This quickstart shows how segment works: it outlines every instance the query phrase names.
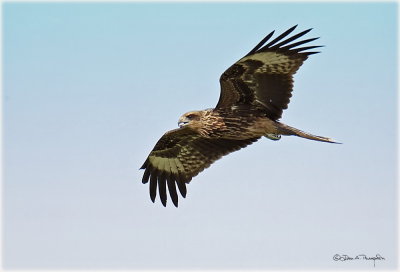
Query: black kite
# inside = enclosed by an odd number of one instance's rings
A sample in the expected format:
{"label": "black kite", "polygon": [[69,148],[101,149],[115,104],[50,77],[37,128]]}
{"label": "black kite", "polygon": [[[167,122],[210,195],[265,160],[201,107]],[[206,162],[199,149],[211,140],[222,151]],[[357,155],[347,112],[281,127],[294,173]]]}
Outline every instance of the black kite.
{"label": "black kite", "polygon": [[178,206],[177,186],[182,196],[186,197],[186,183],[190,182],[193,177],[223,156],[252,144],[263,136],[273,140],[279,140],[282,135],[293,135],[313,140],[334,143],[331,139],[310,134],[284,124],[278,121],[282,115],[282,111],[288,107],[293,87],[293,76],[308,56],[320,52],[308,51],[322,46],[313,46],[297,47],[319,38],[314,38],[296,41],[312,29],[309,29],[285,39],[297,26],[294,26],[268,43],[275,31],[267,35],[255,48],[225,71],[220,78],[221,91],[219,100],[215,108],[189,112],[180,117],[178,123],[180,128],[169,131],[162,136],[149,155],[141,168],[145,170],[142,181],[144,183],[150,182],[150,196],[153,203],[156,197],[157,186],[162,204],[166,207],[167,197],[167,186],[173,205]]}

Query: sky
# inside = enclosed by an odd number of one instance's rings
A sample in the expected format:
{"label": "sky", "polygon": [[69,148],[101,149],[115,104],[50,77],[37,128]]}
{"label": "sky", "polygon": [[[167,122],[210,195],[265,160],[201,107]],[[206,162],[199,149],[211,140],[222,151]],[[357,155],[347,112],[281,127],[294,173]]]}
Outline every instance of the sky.
{"label": "sky", "polygon": [[[397,177],[396,173],[397,105],[397,5],[392,3],[37,3],[3,3],[3,265],[8,269],[372,269],[373,261],[360,260],[334,261],[335,254],[353,257],[362,254],[372,257],[378,254],[385,259],[375,262],[376,269],[396,269],[397,260]],[[156,142],[166,131],[176,128],[179,116],[188,111],[215,107],[219,96],[219,78],[223,71],[248,52],[273,29],[279,33],[297,24],[296,33],[312,27],[306,38],[321,37],[315,44],[324,46],[321,54],[311,55],[295,76],[295,85],[290,105],[283,115],[282,122],[313,134],[330,137],[344,144],[340,145],[317,142],[295,137],[283,137],[279,142],[265,139],[221,159],[191,181],[186,199],[179,198],[179,208],[150,201],[147,185],[141,183],[143,171],[139,169]]]}

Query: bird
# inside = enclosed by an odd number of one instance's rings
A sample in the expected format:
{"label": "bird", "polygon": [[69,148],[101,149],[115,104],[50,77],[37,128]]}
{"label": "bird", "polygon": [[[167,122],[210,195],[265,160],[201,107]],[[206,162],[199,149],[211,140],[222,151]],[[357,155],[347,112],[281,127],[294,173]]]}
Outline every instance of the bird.
{"label": "bird", "polygon": [[198,174],[217,160],[226,155],[252,144],[263,137],[276,141],[281,139],[281,136],[296,136],[312,140],[330,143],[338,143],[327,137],[317,136],[287,125],[279,121],[282,116],[283,110],[287,109],[293,90],[293,76],[309,56],[321,52],[312,50],[324,46],[316,45],[301,46],[319,39],[313,38],[298,40],[312,30],[311,28],[294,35],[290,36],[297,26],[296,24],[272,40],[275,30],[270,33],[263,39],[248,53],[227,69],[220,77],[220,96],[215,108],[188,112],[182,115],[178,121],[179,128],[168,131],[157,142],[140,169],[144,170],[142,181],[143,185],[149,183],[149,192],[151,201],[155,202],[158,190],[161,203],[165,207],[167,203],[167,188],[173,204],[178,207],[178,190],[184,199],[187,194],[186,185]]}

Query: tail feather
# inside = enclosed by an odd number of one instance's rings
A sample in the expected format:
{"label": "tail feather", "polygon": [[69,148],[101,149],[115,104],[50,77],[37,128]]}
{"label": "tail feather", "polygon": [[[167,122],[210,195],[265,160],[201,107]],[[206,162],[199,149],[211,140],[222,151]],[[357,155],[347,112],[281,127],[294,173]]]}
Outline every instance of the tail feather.
{"label": "tail feather", "polygon": [[342,143],[337,142],[330,138],[321,136],[314,135],[284,124],[280,123],[279,122],[279,126],[278,130],[280,134],[285,135],[295,135],[304,138],[317,141],[332,143],[340,144]]}

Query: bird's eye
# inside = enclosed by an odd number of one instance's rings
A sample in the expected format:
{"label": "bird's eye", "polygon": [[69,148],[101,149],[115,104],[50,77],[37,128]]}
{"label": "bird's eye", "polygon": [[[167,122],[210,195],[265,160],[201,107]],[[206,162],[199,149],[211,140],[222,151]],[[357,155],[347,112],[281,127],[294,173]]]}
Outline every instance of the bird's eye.
{"label": "bird's eye", "polygon": [[193,119],[195,117],[193,116],[195,115],[191,114],[186,117],[189,119]]}

